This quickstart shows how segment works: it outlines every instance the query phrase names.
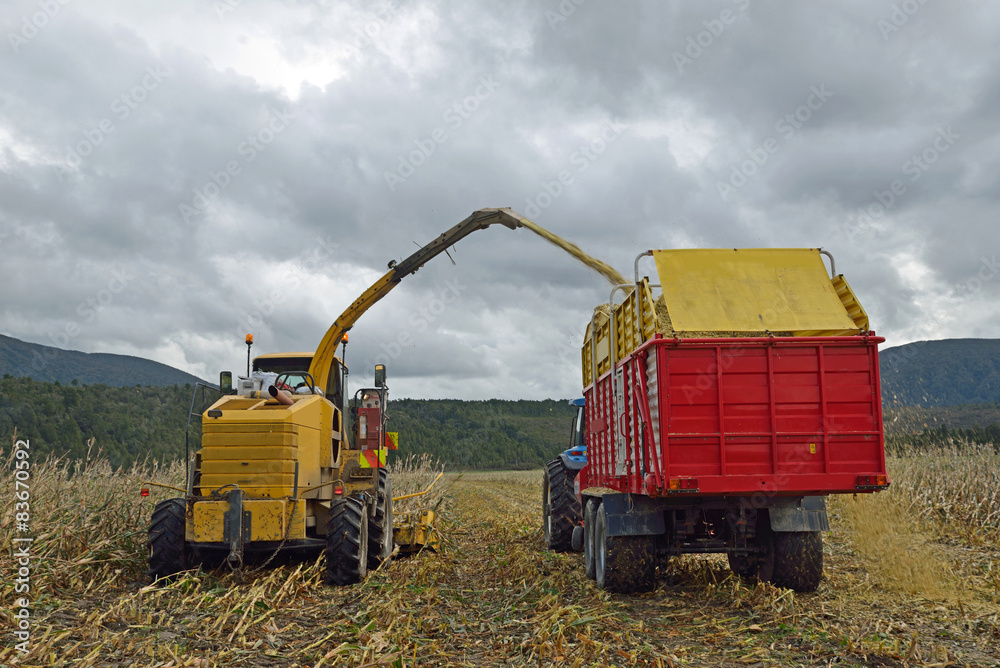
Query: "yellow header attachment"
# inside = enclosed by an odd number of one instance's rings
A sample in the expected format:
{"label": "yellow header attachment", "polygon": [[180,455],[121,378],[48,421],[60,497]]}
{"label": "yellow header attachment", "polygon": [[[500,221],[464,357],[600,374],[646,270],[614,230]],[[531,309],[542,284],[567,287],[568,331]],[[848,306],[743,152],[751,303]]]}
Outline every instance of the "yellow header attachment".
{"label": "yellow header attachment", "polygon": [[696,249],[692,250],[658,250],[653,253],[672,329],[682,336],[687,332],[771,333],[798,336],[828,336],[851,335],[868,330],[867,316],[859,323],[852,318],[840,293],[847,284],[840,276],[841,289],[831,279],[818,249]]}

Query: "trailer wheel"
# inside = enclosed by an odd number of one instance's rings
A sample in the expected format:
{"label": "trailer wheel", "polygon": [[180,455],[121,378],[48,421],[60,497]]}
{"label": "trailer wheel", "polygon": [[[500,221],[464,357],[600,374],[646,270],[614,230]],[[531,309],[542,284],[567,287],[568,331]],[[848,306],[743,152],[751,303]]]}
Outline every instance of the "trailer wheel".
{"label": "trailer wheel", "polygon": [[734,574],[742,578],[751,578],[756,577],[757,565],[751,556],[738,557],[732,553],[727,554],[730,569]]}
{"label": "trailer wheel", "polygon": [[822,534],[818,532],[776,532],[774,536],[773,569],[770,579],[774,585],[789,588],[799,592],[812,592],[816,590],[822,577],[823,561]]}
{"label": "trailer wheel", "polygon": [[378,496],[376,503],[374,516],[368,522],[368,569],[373,570],[390,559],[393,549],[393,534],[392,529],[393,519],[392,496],[392,486],[389,474],[386,469],[379,469]]}
{"label": "trailer wheel", "polygon": [[585,571],[587,578],[594,580],[596,576],[595,539],[595,526],[597,509],[600,503],[600,500],[589,496],[585,505],[584,520],[584,551]]}
{"label": "trailer wheel", "polygon": [[360,500],[353,498],[341,498],[333,500],[329,511],[326,553],[326,584],[340,586],[355,584],[363,580],[367,574],[368,544],[368,524],[366,509]]}
{"label": "trailer wheel", "polygon": [[186,501],[181,498],[173,498],[159,502],[154,509],[148,532],[148,556],[147,561],[149,578],[156,579],[173,575],[188,568],[189,552],[185,544],[185,527]]}
{"label": "trailer wheel", "polygon": [[595,579],[599,588],[622,594],[652,591],[655,587],[655,575],[656,555],[654,537],[649,535],[607,536],[605,507],[602,503],[597,512],[594,532],[595,550]]}
{"label": "trailer wheel", "polygon": [[566,468],[561,459],[556,459],[547,464],[543,473],[543,531],[546,544],[549,549],[560,552],[570,551],[572,547],[572,530],[582,519],[582,508],[575,496],[573,482],[577,473]]}

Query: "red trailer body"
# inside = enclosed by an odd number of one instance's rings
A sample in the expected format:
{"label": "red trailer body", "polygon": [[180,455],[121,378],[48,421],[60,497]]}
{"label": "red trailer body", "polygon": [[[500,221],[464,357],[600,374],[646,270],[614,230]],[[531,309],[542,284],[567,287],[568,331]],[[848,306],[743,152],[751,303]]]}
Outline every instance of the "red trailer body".
{"label": "red trailer body", "polygon": [[[586,331],[581,356],[584,393],[585,463],[571,450],[547,465],[543,477],[543,525],[547,542],[552,549],[583,549],[587,574],[602,588],[619,592],[649,591],[655,587],[656,571],[670,557],[686,554],[724,553],[735,574],[802,591],[814,591],[823,577],[823,533],[830,529],[825,496],[879,491],[890,485],[886,471],[877,344],[885,340],[871,333],[868,317],[829,253],[815,249],[707,249],[647,251],[635,259],[635,283],[613,287],[607,304],[596,308]],[[643,257],[653,257],[660,283],[639,274]]]}
{"label": "red trailer body", "polygon": [[617,363],[617,379],[609,371],[585,389],[588,465],[581,473],[580,488],[595,487],[650,496],[817,495],[863,491],[887,485],[877,345],[885,340],[875,336],[677,339],[655,336]]}

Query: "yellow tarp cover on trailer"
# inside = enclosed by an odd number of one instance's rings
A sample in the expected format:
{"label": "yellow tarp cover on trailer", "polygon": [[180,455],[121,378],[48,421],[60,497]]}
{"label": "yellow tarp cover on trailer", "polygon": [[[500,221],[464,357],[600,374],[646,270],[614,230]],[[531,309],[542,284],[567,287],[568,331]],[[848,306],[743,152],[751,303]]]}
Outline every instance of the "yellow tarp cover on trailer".
{"label": "yellow tarp cover on trailer", "polygon": [[819,249],[692,249],[688,250],[655,250],[653,254],[673,328],[677,333],[718,331],[727,332],[791,332],[795,335],[815,335],[828,336],[857,334],[860,328],[850,315],[823,261]]}

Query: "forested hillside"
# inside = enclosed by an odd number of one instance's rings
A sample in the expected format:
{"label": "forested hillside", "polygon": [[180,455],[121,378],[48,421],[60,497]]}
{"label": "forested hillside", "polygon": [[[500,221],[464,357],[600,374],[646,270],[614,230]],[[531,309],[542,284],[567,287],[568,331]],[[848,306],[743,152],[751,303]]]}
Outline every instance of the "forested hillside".
{"label": "forested hillside", "polygon": [[20,438],[30,438],[33,452],[36,457],[50,452],[75,458],[86,455],[88,439],[93,437],[114,466],[127,465],[148,455],[163,461],[183,458],[185,423],[192,392],[191,386],[141,387],[114,387],[99,385],[48,383],[5,375],[0,382],[0,432],[9,436],[17,426]]}
{"label": "forested hillside", "polygon": [[569,431],[575,411],[566,401],[477,401],[400,399],[389,403],[390,430],[400,432],[400,452],[430,453],[452,468],[497,468],[510,469],[538,467],[569,446]]}
{"label": "forested hillside", "polygon": [[949,339],[917,342],[883,350],[880,355],[880,366],[883,385],[883,398],[887,405],[940,407],[1000,402],[1000,339]]}
{"label": "forested hillside", "polygon": [[[35,456],[51,453],[81,458],[87,452],[86,440],[93,437],[115,467],[149,456],[162,462],[183,458],[185,427],[193,386],[139,387],[47,383],[6,375],[0,382],[0,433],[10,435],[16,425],[22,438],[30,438]],[[568,446],[570,421],[574,413],[566,401],[476,401],[402,399],[389,402],[390,430],[400,433],[400,454],[428,453],[452,469],[477,468],[529,468],[539,466]],[[197,448],[200,441],[199,418],[192,420],[191,446]],[[208,391],[198,408],[206,408],[217,394]]]}
{"label": "forested hillside", "polygon": [[197,377],[167,365],[147,359],[125,355],[102,353],[86,353],[30,343],[0,334],[0,375],[8,374],[17,377],[30,377],[37,380],[67,384],[75,380],[81,384],[101,384],[120,387],[139,385],[168,386],[199,382]]}

